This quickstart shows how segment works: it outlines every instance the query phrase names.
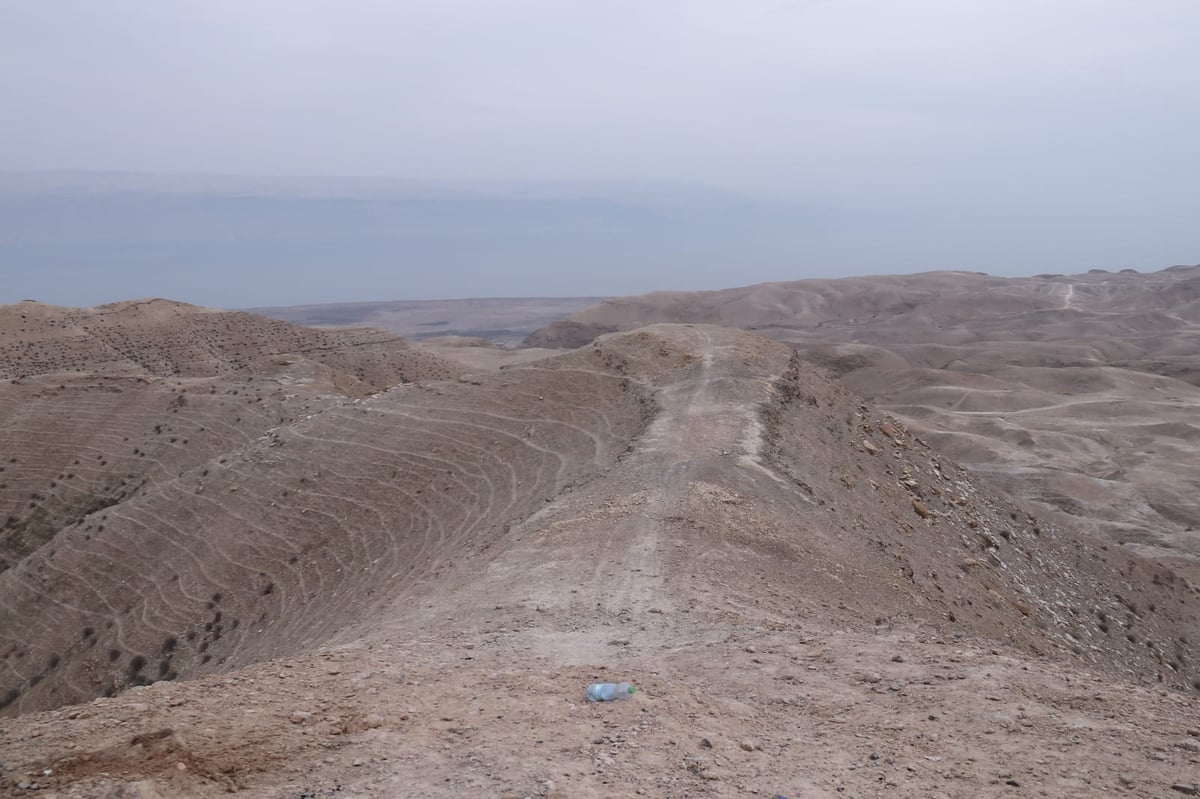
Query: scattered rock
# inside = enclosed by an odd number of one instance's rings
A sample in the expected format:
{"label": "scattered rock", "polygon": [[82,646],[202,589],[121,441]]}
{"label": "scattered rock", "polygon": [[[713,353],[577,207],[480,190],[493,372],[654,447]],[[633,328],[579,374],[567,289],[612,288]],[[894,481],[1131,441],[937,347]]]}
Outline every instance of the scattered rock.
{"label": "scattered rock", "polygon": [[912,504],[914,510],[917,514],[919,516],[927,519],[931,517],[932,513],[922,501],[918,499],[914,499]]}
{"label": "scattered rock", "polygon": [[1200,796],[1200,786],[1194,784],[1176,783],[1171,786],[1172,790],[1188,796]]}
{"label": "scattered rock", "polygon": [[745,739],[739,742],[739,746],[743,751],[751,752],[761,750],[761,745],[756,741],[749,739]]}
{"label": "scattered rock", "polygon": [[292,724],[302,724],[311,719],[312,715],[311,713],[304,711],[296,710],[290,714],[289,719]]}
{"label": "scattered rock", "polygon": [[699,745],[702,748],[710,749],[714,747],[712,743],[708,738],[701,738]]}
{"label": "scattered rock", "polygon": [[874,455],[878,453],[879,449],[874,443],[867,439],[863,439],[861,443],[862,448],[869,453]]}

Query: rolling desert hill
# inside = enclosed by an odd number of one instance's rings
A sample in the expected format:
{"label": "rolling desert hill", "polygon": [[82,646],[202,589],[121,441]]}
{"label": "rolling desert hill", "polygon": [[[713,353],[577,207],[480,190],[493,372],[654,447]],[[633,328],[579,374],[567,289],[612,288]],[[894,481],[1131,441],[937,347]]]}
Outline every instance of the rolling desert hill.
{"label": "rolling desert hill", "polygon": [[320,331],[244,313],[220,311],[159,299],[148,299],[110,304],[84,309],[63,308],[30,301],[0,307],[0,335],[4,335],[0,378],[19,379],[33,375],[68,373],[196,378],[235,375],[273,374],[292,364],[270,361],[274,359],[306,359],[328,370],[328,377],[339,382],[331,385],[349,395],[365,395],[407,379],[406,369],[415,379],[452,376],[447,364],[413,351],[403,340],[372,329]]}
{"label": "rolling desert hill", "polygon": [[[832,796],[903,792],[924,796],[1000,796],[1022,786],[1056,796],[1091,795],[1099,785],[1146,797],[1196,789],[1200,734],[1194,724],[1200,687],[1200,588],[1170,568],[1018,506],[783,344],[725,327],[668,324],[603,336],[576,351],[497,369],[395,385],[359,398],[334,398],[180,472],[71,523],[0,575],[0,685],[8,699],[0,726],[0,785],[61,796],[459,796]],[[588,681],[630,678],[643,689],[628,702],[592,706],[581,700]]]}
{"label": "rolling desert hill", "polygon": [[373,393],[400,382],[453,377],[461,368],[375,330],[321,332],[248,315],[215,311],[162,300],[145,300],[87,309],[67,309],[30,302],[0,307],[0,523],[0,571],[7,569],[71,524],[261,438],[271,430],[339,402]]}
{"label": "rolling desert hill", "polygon": [[1200,507],[1194,498],[1200,470],[1195,448],[1200,397],[1200,267],[1174,267],[1155,273],[1093,271],[1083,275],[1000,278],[966,271],[766,284],[714,292],[661,293],[608,301],[534,333],[525,343],[541,347],[579,347],[597,334],[662,322],[718,324],[752,330],[796,347],[806,358],[835,370],[849,387],[900,418],[920,436],[995,485],[1074,525],[1137,552],[1162,558],[1200,580]]}

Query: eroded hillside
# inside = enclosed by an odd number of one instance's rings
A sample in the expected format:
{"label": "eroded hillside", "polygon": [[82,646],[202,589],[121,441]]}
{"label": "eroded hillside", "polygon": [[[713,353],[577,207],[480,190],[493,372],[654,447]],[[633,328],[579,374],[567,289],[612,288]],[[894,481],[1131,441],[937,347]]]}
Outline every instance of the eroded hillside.
{"label": "eroded hillside", "polygon": [[220,311],[159,299],[146,299],[87,308],[66,308],[29,301],[0,308],[0,378],[18,379],[32,375],[71,373],[183,378],[265,374],[273,375],[300,358],[317,366],[318,374],[343,394],[364,395],[403,381],[449,377],[453,373],[446,363],[412,349],[400,338],[369,328],[321,331],[245,313]]}
{"label": "eroded hillside", "polygon": [[[452,377],[463,369],[377,331],[340,331],[329,334],[243,314],[227,313],[161,300],[148,300],[87,309],[68,309],[27,302],[0,309],[0,428],[0,572],[50,540],[61,529],[257,439],[273,429],[342,402],[404,382]],[[86,537],[96,533],[97,522],[83,525]]]}
{"label": "eroded hillside", "polygon": [[976,273],[949,272],[766,284],[714,292],[674,292],[611,300],[541,330],[526,341],[535,346],[579,346],[598,334],[661,322],[711,323],[750,329],[797,347],[808,359],[835,370],[850,387],[901,418],[932,444],[1001,488],[1111,542],[1171,563],[1200,580],[1200,509],[1193,496],[1200,474],[1195,448],[1200,385],[1200,267],[1177,267],[1153,273],[1094,271],[1085,275],[999,278]]}
{"label": "eroded hillside", "polygon": [[313,648],[383,599],[473,550],[488,547],[514,520],[524,518],[568,486],[609,465],[626,448],[644,421],[647,399],[623,373],[620,358],[574,356],[540,367],[467,380],[405,384],[353,403],[335,402],[293,418],[271,419],[271,427],[248,442],[224,429],[226,448],[176,475],[156,469],[153,484],[126,498],[118,491],[101,507],[55,533],[48,543],[0,577],[0,656],[7,666],[5,684],[11,712],[51,707],[163,678],[186,677]]}

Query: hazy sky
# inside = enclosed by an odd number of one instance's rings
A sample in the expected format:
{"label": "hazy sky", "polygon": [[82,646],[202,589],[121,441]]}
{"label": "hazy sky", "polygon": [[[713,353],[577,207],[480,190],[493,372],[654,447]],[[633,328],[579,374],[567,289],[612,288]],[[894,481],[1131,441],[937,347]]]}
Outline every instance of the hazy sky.
{"label": "hazy sky", "polygon": [[66,169],[276,175],[377,175],[432,179],[595,179],[680,180],[841,208],[921,214],[928,229],[899,254],[905,268],[919,265],[936,225],[946,230],[964,269],[975,253],[1024,235],[1060,260],[1075,251],[1095,265],[1157,267],[1200,260],[1195,220],[1200,218],[1200,3],[1195,0],[534,0],[73,0],[0,0],[0,170]]}

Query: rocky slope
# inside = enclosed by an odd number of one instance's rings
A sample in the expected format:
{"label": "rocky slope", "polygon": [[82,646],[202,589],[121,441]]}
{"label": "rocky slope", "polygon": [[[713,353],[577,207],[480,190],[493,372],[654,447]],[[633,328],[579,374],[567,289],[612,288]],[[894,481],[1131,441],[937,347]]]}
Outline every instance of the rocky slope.
{"label": "rocky slope", "polygon": [[1132,550],[1162,559],[1200,580],[1200,508],[1193,495],[1200,473],[1194,453],[1200,380],[1200,267],[1176,267],[1151,273],[1094,271],[1085,275],[1000,278],[964,271],[766,284],[722,291],[661,293],[609,301],[537,332],[526,341],[537,346],[579,346],[598,334],[661,322],[713,323],[753,330],[794,346],[808,359],[837,371],[847,385],[905,421],[932,444],[1004,490],[1028,500],[1065,521]]}

